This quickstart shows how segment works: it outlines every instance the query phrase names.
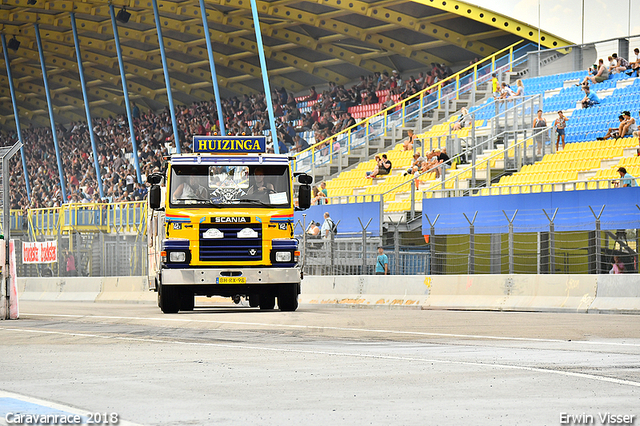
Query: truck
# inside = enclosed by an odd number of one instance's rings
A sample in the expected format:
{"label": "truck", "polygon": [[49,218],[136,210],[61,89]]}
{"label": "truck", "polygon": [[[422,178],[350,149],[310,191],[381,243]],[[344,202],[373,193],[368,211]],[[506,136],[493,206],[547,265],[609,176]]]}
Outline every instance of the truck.
{"label": "truck", "polygon": [[[297,310],[302,274],[298,241],[294,237],[294,210],[306,210],[310,206],[312,177],[303,173],[293,174],[290,165],[292,159],[286,155],[266,154],[266,137],[246,136],[221,137],[217,136],[196,136],[193,141],[193,153],[173,154],[165,158],[163,170],[149,175],[147,236],[149,289],[157,292],[159,309],[165,314],[194,310],[196,296],[215,296],[230,297],[237,303],[246,299],[249,306],[271,311],[277,305],[282,312]],[[295,192],[294,177],[299,184]]]}

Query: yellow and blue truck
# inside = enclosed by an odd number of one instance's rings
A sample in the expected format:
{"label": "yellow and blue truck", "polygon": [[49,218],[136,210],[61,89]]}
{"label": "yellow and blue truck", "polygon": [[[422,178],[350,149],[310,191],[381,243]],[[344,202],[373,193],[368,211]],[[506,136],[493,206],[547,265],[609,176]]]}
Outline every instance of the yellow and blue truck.
{"label": "yellow and blue truck", "polygon": [[[299,263],[298,241],[294,237],[294,211],[309,208],[312,177],[305,174],[292,174],[289,157],[285,155],[267,154],[265,137],[247,136],[221,137],[196,136],[193,142],[193,153],[173,155],[165,159],[165,171],[149,175],[148,266],[149,288],[158,292],[158,305],[164,314],[193,310],[195,296],[215,296],[232,297],[237,304],[245,297],[251,307],[274,309],[276,302],[281,311],[297,310],[302,273]],[[293,177],[298,179],[297,198],[294,190]]]}

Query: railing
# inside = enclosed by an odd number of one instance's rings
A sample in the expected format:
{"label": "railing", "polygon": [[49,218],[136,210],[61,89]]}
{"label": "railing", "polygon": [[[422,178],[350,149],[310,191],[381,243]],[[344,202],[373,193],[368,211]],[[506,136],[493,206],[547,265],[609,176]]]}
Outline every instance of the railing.
{"label": "railing", "polygon": [[[463,172],[471,171],[471,185],[476,186],[477,170],[486,166],[485,185],[491,186],[491,164],[498,159],[503,160],[505,165],[511,163],[518,169],[523,163],[534,162],[546,155],[547,145],[542,143],[540,155],[536,155],[535,147],[530,157],[525,149],[520,151],[521,145],[532,138],[541,137],[551,129],[544,129],[536,133],[526,122],[524,118],[527,108],[531,113],[542,101],[541,94],[528,97],[517,98],[488,104],[470,113],[472,117],[472,140],[475,140],[475,114],[486,108],[495,109],[496,113],[492,122],[492,129],[496,130],[500,128],[501,122],[507,124],[510,120],[514,123],[518,122],[518,116],[522,117],[522,126],[514,126],[472,146],[467,146],[450,159],[451,164],[457,159],[472,157],[472,166]],[[460,173],[446,178],[443,164],[424,171],[412,178],[393,187],[381,194],[368,194],[331,197],[327,197],[330,203],[336,202],[341,203],[352,199],[357,201],[361,196],[363,201],[380,201],[380,219],[382,224],[384,211],[384,202],[391,196],[395,197],[397,190],[408,185],[410,186],[410,203],[409,220],[415,219],[416,211],[416,180],[422,176],[434,172],[439,168],[441,179],[437,182],[424,182],[423,185],[427,186],[429,191],[434,191],[440,188],[445,192],[448,182],[453,181],[453,193],[448,193],[448,196],[469,195],[460,189]],[[476,158],[487,147],[491,147],[498,141],[504,144],[504,149],[495,153],[478,163]],[[422,156],[425,154],[426,141],[424,139],[421,146]],[[518,137],[523,137],[526,139],[518,143]],[[418,146],[414,143],[414,153]]]}
{"label": "railing", "polygon": [[59,232],[77,231],[82,232],[127,233],[143,234],[146,232],[146,222],[147,214],[146,201],[138,201],[107,204],[97,203],[66,204],[60,207],[29,209],[26,218],[21,210],[11,210],[11,232],[25,232],[32,229],[34,236],[55,235]]}
{"label": "railing", "polygon": [[[294,164],[294,171],[307,171],[314,175],[316,167],[331,164],[338,159],[338,169],[342,169],[342,154],[350,154],[352,149],[364,146],[368,147],[372,138],[386,135],[387,131],[400,125],[404,127],[407,121],[413,120],[431,110],[438,108],[443,104],[448,110],[448,101],[459,98],[460,94],[470,91],[475,92],[477,85],[489,80],[492,72],[510,71],[515,66],[525,61],[527,52],[533,48],[529,43],[515,50],[522,40],[447,78],[442,80],[410,97],[399,102],[366,119],[361,122],[323,140],[296,154]],[[422,120],[417,120],[420,127]]]}

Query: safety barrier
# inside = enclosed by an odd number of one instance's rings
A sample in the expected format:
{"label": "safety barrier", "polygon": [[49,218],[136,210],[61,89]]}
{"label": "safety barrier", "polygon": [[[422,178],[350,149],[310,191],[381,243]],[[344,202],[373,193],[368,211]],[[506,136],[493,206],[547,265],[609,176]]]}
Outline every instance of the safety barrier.
{"label": "safety barrier", "polygon": [[391,277],[377,276],[343,277],[306,277],[302,285],[301,302],[315,304],[336,304],[402,306],[419,306],[425,309],[464,309],[526,311],[563,311],[586,312],[596,295],[596,275],[523,275],[486,275],[414,276]]}
{"label": "safety barrier", "polygon": [[[510,275],[499,275],[401,276],[307,276],[302,282],[300,300],[301,304],[325,305],[399,307],[411,307],[425,309],[490,310],[497,311],[603,312],[614,313],[640,313],[640,287],[637,274],[619,275]],[[155,302],[156,293],[148,291],[147,277],[119,277],[81,278],[22,278],[18,279],[19,299],[24,300],[119,302]]]}
{"label": "safety barrier", "polygon": [[640,282],[638,275],[634,274],[622,275],[601,275],[597,276],[597,294],[595,299],[588,310],[591,312],[616,313],[635,313],[640,311]]}
{"label": "safety barrier", "polygon": [[18,294],[19,300],[64,301],[137,302],[156,301],[156,293],[148,291],[147,277],[137,277],[99,277],[95,278],[87,277],[37,278],[18,278]]}

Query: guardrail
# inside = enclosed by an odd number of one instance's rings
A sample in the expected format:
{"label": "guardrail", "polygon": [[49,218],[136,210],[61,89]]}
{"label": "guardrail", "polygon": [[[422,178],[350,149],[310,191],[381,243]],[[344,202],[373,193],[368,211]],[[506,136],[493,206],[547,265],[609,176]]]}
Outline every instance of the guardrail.
{"label": "guardrail", "polygon": [[[364,146],[368,147],[372,138],[386,135],[388,130],[393,127],[404,126],[408,120],[412,120],[428,111],[439,108],[443,103],[448,110],[448,101],[452,99],[459,99],[460,94],[470,91],[475,91],[477,85],[491,79],[491,73],[498,72],[511,71],[513,67],[525,61],[528,53],[534,47],[530,44],[514,49],[523,42],[521,41],[499,51],[477,63],[464,69],[453,75],[381,111],[353,126],[312,145],[308,148],[295,155],[294,170],[309,172],[315,176],[315,169],[340,159],[343,154],[350,154],[352,149]],[[339,161],[338,164],[340,171],[343,163]]]}
{"label": "guardrail", "polygon": [[34,236],[56,235],[60,232],[76,231],[81,232],[128,233],[145,234],[147,213],[146,201],[138,201],[107,204],[95,203],[66,204],[60,207],[29,209],[26,216],[19,210],[11,210],[11,233],[32,231]]}

